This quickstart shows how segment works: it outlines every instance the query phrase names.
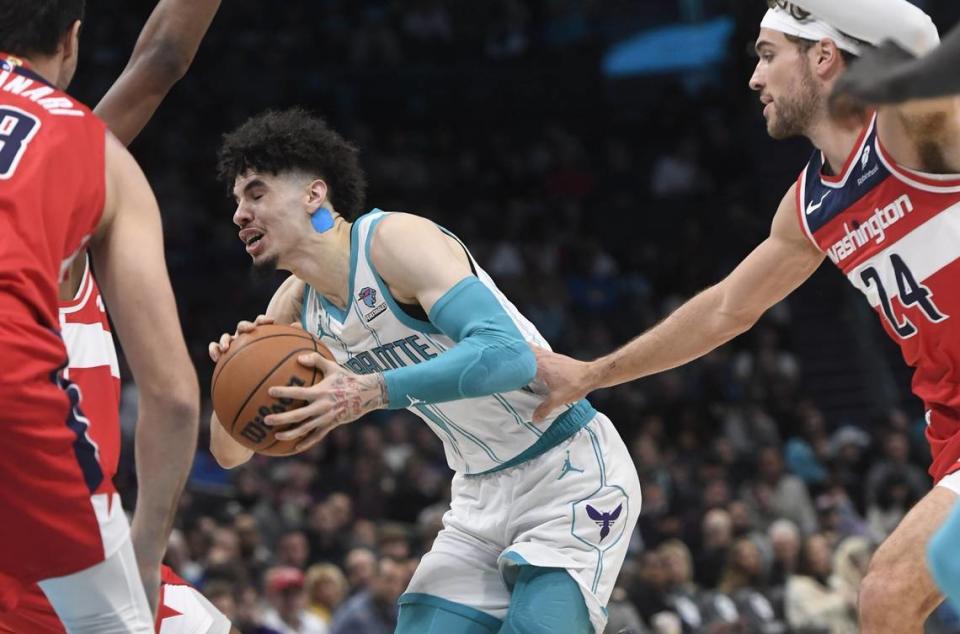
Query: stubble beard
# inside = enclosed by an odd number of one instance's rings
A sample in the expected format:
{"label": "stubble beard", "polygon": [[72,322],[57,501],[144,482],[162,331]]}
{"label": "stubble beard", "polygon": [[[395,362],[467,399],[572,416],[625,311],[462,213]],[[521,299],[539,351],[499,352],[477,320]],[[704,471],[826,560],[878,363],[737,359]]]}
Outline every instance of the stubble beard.
{"label": "stubble beard", "polygon": [[809,129],[821,106],[821,100],[818,94],[818,87],[808,66],[802,65],[800,71],[801,75],[792,96],[779,98],[776,103],[776,116],[768,124],[768,133],[773,139],[780,140],[805,135]]}

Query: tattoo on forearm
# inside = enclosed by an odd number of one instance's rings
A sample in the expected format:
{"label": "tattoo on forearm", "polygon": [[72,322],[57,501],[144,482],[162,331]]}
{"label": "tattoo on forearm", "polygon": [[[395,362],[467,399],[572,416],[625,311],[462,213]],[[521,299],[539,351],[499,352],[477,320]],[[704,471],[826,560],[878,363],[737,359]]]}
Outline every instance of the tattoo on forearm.
{"label": "tattoo on forearm", "polygon": [[380,373],[373,375],[360,376],[350,375],[342,375],[337,377],[332,384],[330,397],[332,402],[331,409],[335,412],[334,421],[338,425],[350,422],[371,411],[384,407],[386,403],[386,385]]}

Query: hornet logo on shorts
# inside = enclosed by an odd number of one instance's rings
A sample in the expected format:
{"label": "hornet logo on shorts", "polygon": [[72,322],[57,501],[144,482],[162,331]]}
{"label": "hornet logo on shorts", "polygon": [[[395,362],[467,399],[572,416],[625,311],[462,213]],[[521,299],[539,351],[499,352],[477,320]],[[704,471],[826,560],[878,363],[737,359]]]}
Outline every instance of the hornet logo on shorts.
{"label": "hornet logo on shorts", "polygon": [[620,515],[622,510],[622,503],[611,512],[607,513],[597,511],[592,505],[586,505],[586,510],[588,515],[597,525],[601,527],[600,534],[600,542],[610,533],[611,528]]}
{"label": "hornet logo on shorts", "polygon": [[363,287],[358,294],[358,299],[362,302],[364,306],[373,310],[365,315],[365,319],[368,323],[381,314],[386,311],[387,307],[385,303],[377,304],[377,291],[370,287]]}

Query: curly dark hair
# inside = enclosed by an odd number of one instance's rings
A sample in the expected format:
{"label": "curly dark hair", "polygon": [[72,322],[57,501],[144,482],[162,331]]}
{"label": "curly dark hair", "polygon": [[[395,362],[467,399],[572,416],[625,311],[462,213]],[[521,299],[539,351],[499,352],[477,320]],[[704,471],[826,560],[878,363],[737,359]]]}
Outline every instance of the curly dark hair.
{"label": "curly dark hair", "polygon": [[352,220],[362,213],[366,192],[366,178],[358,158],[359,150],[335,131],[331,129],[323,119],[301,108],[293,108],[281,111],[267,111],[248,120],[237,129],[224,135],[223,142],[218,154],[218,177],[231,189],[237,177],[250,170],[269,173],[276,175],[295,170],[305,172],[325,180],[329,188],[329,197],[337,212],[348,220]]}
{"label": "curly dark hair", "polygon": [[84,19],[85,0],[0,0],[0,51],[27,57],[34,55],[52,55],[56,53],[61,39],[76,21]]}

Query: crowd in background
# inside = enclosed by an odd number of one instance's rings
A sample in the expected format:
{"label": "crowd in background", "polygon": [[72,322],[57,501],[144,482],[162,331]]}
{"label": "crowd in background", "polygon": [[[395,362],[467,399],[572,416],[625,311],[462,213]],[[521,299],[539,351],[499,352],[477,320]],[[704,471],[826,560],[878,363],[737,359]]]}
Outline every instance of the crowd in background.
{"label": "crowd in background", "polygon": [[[190,73],[133,148],[148,173],[163,209],[168,258],[184,326],[202,381],[210,378],[206,343],[263,310],[279,279],[253,279],[231,220],[232,202],[213,175],[219,135],[265,108],[302,104],[322,114],[360,147],[370,183],[369,206],[424,214],[456,232],[511,299],[559,351],[584,359],[604,354],[665,316],[685,298],[720,279],[765,235],[777,203],[811,151],[803,141],[775,144],[765,135],[757,99],[745,85],[753,61],[745,55],[765,6],[730,0],[501,0],[469,3],[444,0],[283,2],[274,6],[239,0],[226,3]],[[856,633],[856,593],[872,551],[930,486],[920,407],[897,369],[894,396],[866,407],[844,408],[825,391],[811,388],[820,371],[807,334],[811,326],[843,333],[850,328],[840,275],[824,270],[803,297],[776,306],[753,331],[687,367],[593,395],[594,406],[611,416],[631,450],[643,485],[643,512],[611,604],[609,632]],[[413,414],[379,412],[338,430],[306,454],[286,459],[257,458],[230,473],[219,469],[206,449],[205,432],[170,546],[168,563],[218,605],[243,634],[380,634],[394,631],[397,599],[438,530],[449,501],[451,476],[439,441]],[[640,29],[724,14],[737,19],[726,62],[698,73],[613,80],[602,76],[599,63],[607,46]],[[84,35],[86,47],[74,93],[92,104],[118,74],[152,3],[92,2]],[[136,496],[131,451],[126,451],[118,483],[129,506]],[[136,414],[136,387],[125,383],[123,416],[128,446]],[[960,618],[945,606],[933,618],[931,632],[960,632]],[[925,2],[944,28],[957,17],[955,2]],[[898,366],[875,325],[868,343],[890,367]]]}

